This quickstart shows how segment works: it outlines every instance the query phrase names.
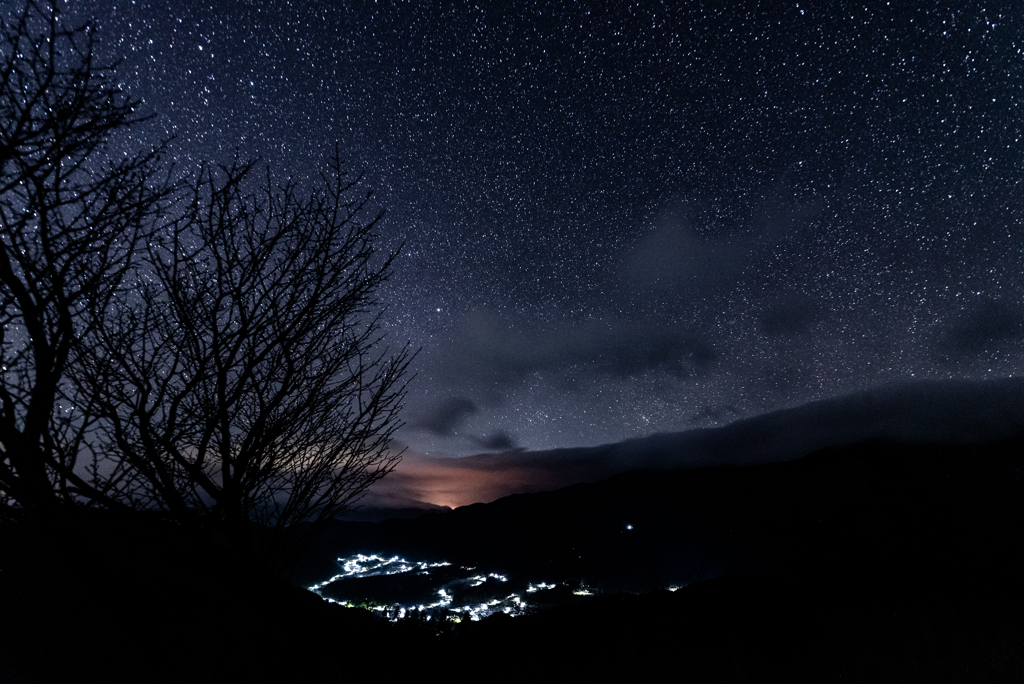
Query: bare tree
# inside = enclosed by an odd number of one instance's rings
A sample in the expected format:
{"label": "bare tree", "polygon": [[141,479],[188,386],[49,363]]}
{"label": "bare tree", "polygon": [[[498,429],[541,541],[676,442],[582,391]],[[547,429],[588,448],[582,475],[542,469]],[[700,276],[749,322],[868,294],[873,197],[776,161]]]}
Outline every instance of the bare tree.
{"label": "bare tree", "polygon": [[15,18],[0,26],[0,409],[0,514],[47,509],[82,495],[112,503],[76,469],[80,443],[89,427],[80,407],[68,402],[58,406],[66,371],[76,353],[76,342],[92,332],[130,267],[133,251],[170,191],[170,184],[156,182],[156,152],[127,156],[110,154],[115,135],[139,120],[133,101],[123,96],[112,77],[111,66],[95,62],[92,26],[66,27],[53,3],[29,1]]}
{"label": "bare tree", "polygon": [[337,157],[311,190],[254,175],[251,163],[204,169],[191,181],[173,182],[157,151],[125,156],[116,135],[141,119],[113,81],[113,66],[96,63],[92,26],[66,27],[54,2],[27,0],[22,12],[0,28],[0,496],[4,515],[81,503],[154,513],[212,530],[238,551],[282,571],[326,521],[347,511],[372,483],[392,470],[402,454],[388,448],[404,395],[409,348],[390,351],[384,346],[377,290],[389,275],[395,254],[379,256],[374,249],[377,220],[359,178],[349,178]]}
{"label": "bare tree", "polygon": [[255,556],[281,572],[326,521],[347,511],[371,484],[392,470],[401,455],[388,449],[391,435],[397,429],[410,353],[406,347],[393,353],[383,346],[377,290],[387,278],[395,255],[376,255],[374,229],[381,215],[368,213],[369,192],[360,190],[360,178],[348,179],[338,158],[307,195],[289,181],[278,185],[269,172],[258,182],[249,163],[203,171],[194,183],[189,208],[161,240],[151,241],[146,260],[135,272],[137,296],[111,309],[107,325],[93,329],[95,355],[76,370],[80,388],[103,421],[97,476],[122,499],[142,508],[157,508],[212,529],[238,551]]}

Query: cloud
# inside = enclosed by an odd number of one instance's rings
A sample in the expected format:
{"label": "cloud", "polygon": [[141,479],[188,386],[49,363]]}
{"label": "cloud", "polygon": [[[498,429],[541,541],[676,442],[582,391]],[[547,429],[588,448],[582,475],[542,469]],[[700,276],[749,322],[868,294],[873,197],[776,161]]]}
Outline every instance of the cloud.
{"label": "cloud", "polygon": [[654,221],[651,229],[624,255],[620,265],[620,279],[630,293],[668,291],[685,294],[722,292],[730,289],[767,248],[786,240],[800,231],[822,211],[818,202],[794,204],[791,191],[783,185],[765,189],[753,205],[701,201],[677,202],[664,208]]}
{"label": "cloud", "polygon": [[449,397],[440,403],[427,409],[418,419],[413,421],[413,426],[418,427],[438,436],[449,437],[462,425],[468,416],[477,413],[478,409],[472,401],[464,397]]}
{"label": "cloud", "polygon": [[624,256],[621,266],[621,276],[631,287],[643,290],[670,290],[682,288],[708,289],[733,280],[740,275],[744,268],[749,248],[734,241],[704,236],[691,228],[684,216],[683,206],[679,205],[666,211],[656,223],[654,229],[645,236]]}
{"label": "cloud", "polygon": [[975,355],[995,346],[1024,337],[1024,317],[1019,307],[996,301],[987,301],[961,317],[942,335],[939,344],[940,349],[951,356],[960,357]]}
{"label": "cloud", "polygon": [[815,303],[806,297],[796,296],[791,296],[767,307],[761,315],[759,323],[762,331],[770,336],[788,336],[803,333],[818,319],[819,311]]}
{"label": "cloud", "polygon": [[559,372],[576,369],[603,376],[631,377],[656,369],[682,378],[701,372],[718,358],[713,346],[678,326],[630,321],[601,321],[555,325],[525,331],[486,311],[477,311],[467,318],[461,330],[461,343],[446,356],[447,372],[451,378],[475,378],[487,385],[510,385],[535,372]]}
{"label": "cloud", "polygon": [[472,437],[474,442],[484,449],[490,450],[505,451],[512,450],[517,448],[517,444],[513,438],[505,431],[499,430],[485,437]]}
{"label": "cloud", "polygon": [[[709,465],[770,463],[801,457],[827,447],[839,447],[871,440],[878,440],[918,444],[979,444],[1010,438],[1024,431],[1024,379],[1010,378],[988,381],[927,381],[880,387],[739,420],[723,426],[660,434],[600,446],[540,451],[511,451],[458,458],[435,458],[409,452],[392,474],[372,486],[366,501],[368,506],[416,507],[424,504],[453,507],[492,500],[517,493],[551,490],[582,482],[597,482],[617,473],[640,469],[667,469]],[[708,412],[725,417],[736,409],[726,406]]]}
{"label": "cloud", "polygon": [[740,415],[740,411],[734,405],[723,405],[718,407],[706,406],[701,407],[690,419],[690,424],[705,423],[709,422],[714,423],[727,422],[735,419]]}

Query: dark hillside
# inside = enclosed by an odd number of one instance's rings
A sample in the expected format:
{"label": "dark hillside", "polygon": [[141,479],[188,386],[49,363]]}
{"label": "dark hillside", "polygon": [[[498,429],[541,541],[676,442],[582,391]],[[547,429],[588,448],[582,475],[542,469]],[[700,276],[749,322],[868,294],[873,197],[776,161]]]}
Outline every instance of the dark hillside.
{"label": "dark hillside", "polygon": [[470,655],[474,675],[494,677],[494,664],[513,654],[547,654],[547,661],[519,660],[515,676],[497,676],[500,681],[623,681],[776,682],[1017,682],[1024,673],[1024,637],[1018,593],[1011,602],[962,588],[948,593],[922,593],[899,583],[874,582],[870,591],[821,587],[809,576],[785,580],[732,576],[700,582],[675,592],[600,596],[583,603],[520,618],[491,617],[465,630],[459,652]]}
{"label": "dark hillside", "polygon": [[[872,443],[821,451],[796,461],[764,466],[712,468],[656,474],[637,472],[549,493],[521,495],[444,514],[353,528],[346,551],[361,548],[446,557],[457,562],[491,564],[505,572],[584,582],[608,593],[517,619],[499,615],[462,626],[452,648],[476,676],[496,677],[494,665],[516,654],[548,654],[546,660],[520,659],[515,677],[557,681],[642,681],[685,674],[699,681],[965,681],[1020,681],[1024,674],[1024,564],[1019,540],[1024,538],[1024,444],[1011,440],[974,447]],[[708,578],[672,593],[653,588]]]}
{"label": "dark hillside", "polygon": [[[203,544],[174,527],[147,520],[81,511],[46,525],[4,527],[0,532],[0,683],[69,681],[144,682],[325,681],[338,667],[325,654],[352,649],[363,652],[374,643],[393,644],[395,639],[379,635],[380,620],[365,611],[347,610],[327,604],[313,594],[259,574],[216,546]],[[349,664],[349,670],[367,675],[374,663],[360,657]]]}
{"label": "dark hillside", "polygon": [[825,573],[862,578],[899,573],[923,577],[956,577],[1003,572],[1018,561],[1016,540],[1024,528],[1024,445],[1011,439],[983,446],[909,446],[877,442],[821,451],[796,461],[768,465],[715,467],[661,473],[633,472],[552,492],[519,495],[415,519],[370,523],[337,523],[308,558],[296,581],[312,583],[330,576],[333,557],[356,552],[395,552],[513,571],[583,578],[611,589],[644,589],[720,574],[751,573],[758,574]]}
{"label": "dark hillside", "polygon": [[[873,443],[815,453],[797,461],[771,465],[625,474],[609,480],[406,520],[335,525],[303,572],[332,571],[333,557],[351,551],[385,551],[490,566],[514,575],[595,587],[599,595],[548,602],[552,609],[514,619],[501,615],[440,630],[418,619],[390,623],[369,612],[329,605],[313,594],[254,573],[247,564],[166,524],[83,512],[47,526],[3,528],[0,549],[0,682],[96,681],[320,682],[437,675],[492,681],[647,681],[688,676],[697,681],[908,681],[1024,681],[1024,599],[1020,540],[1024,537],[1024,450],[1017,440],[979,447],[910,446]],[[672,593],[659,588],[670,584],[689,585]]]}

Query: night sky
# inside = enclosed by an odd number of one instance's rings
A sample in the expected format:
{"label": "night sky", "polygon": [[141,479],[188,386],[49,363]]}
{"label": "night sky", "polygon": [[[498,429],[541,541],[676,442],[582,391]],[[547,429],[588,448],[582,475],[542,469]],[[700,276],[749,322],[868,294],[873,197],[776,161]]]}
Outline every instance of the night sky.
{"label": "night sky", "polygon": [[133,132],[135,144],[172,137],[170,155],[185,170],[206,159],[229,161],[236,149],[300,179],[321,167],[337,145],[386,211],[380,242],[383,251],[405,244],[383,296],[390,339],[420,347],[400,438],[413,452],[440,455],[592,445],[658,432],[710,426],[875,386],[924,378],[989,378],[1016,375],[1024,366],[1024,239],[1021,177],[1024,123],[1024,17],[1018,3],[821,2],[643,3],[432,3],[74,0],[69,9],[94,14],[105,54],[123,57],[118,77],[154,118]]}

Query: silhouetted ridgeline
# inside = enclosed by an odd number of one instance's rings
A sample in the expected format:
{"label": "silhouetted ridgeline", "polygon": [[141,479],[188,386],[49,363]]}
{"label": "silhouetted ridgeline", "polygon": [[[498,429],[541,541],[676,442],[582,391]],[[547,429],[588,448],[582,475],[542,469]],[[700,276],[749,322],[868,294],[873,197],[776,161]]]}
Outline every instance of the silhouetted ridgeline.
{"label": "silhouetted ridgeline", "polygon": [[[5,682],[77,679],[139,681],[337,681],[377,677],[457,678],[492,681],[649,681],[667,676],[705,681],[1024,681],[1024,608],[1020,546],[1024,533],[1024,444],[1011,440],[975,447],[897,445],[877,442],[824,451],[787,463],[620,475],[606,481],[387,523],[337,523],[301,572],[319,582],[332,575],[331,559],[350,551],[391,551],[501,568],[512,576],[536,572],[559,581],[584,581],[601,592],[534,615],[461,623],[440,636],[420,622],[389,623],[367,612],[328,605],[307,592],[253,575],[243,563],[195,542],[175,528],[90,514],[45,530],[5,529],[0,562],[0,680]],[[702,579],[673,593],[655,589]]]}
{"label": "silhouetted ridgeline", "polygon": [[[586,584],[606,594],[523,618],[494,617],[466,626],[459,656],[476,662],[479,675],[511,654],[546,653],[558,656],[548,666],[521,662],[516,672],[523,677],[563,676],[572,681],[646,681],[660,672],[691,673],[700,681],[1015,681],[1024,675],[1024,616],[1019,578],[1024,570],[1018,540],[1024,536],[1024,442],[1008,440],[978,446],[912,445],[872,442],[820,451],[797,461],[751,466],[720,466],[663,473],[634,472],[549,493],[525,494],[419,518],[378,523],[339,523],[324,543],[322,559],[361,551],[391,553],[477,566],[519,576]],[[314,562],[303,570],[323,581],[332,571]],[[653,589],[710,577],[673,593]],[[636,597],[620,591],[649,592]]]}
{"label": "silhouetted ridgeline", "polygon": [[[489,565],[500,571],[538,571],[585,579],[612,589],[640,589],[687,582],[695,575],[805,571],[809,565],[853,574],[890,575],[905,563],[915,566],[933,559],[929,573],[951,571],[965,561],[951,550],[973,546],[971,557],[1008,552],[1004,537],[1018,522],[1024,491],[1021,482],[1021,441],[1006,440],[978,446],[906,445],[877,442],[821,451],[791,462],[745,466],[718,466],[662,472],[627,472],[598,483],[576,485],[553,492],[513,495],[488,504],[476,504],[445,513],[379,523],[335,522],[297,574],[296,582],[311,584],[329,577],[334,557],[360,552],[403,553],[426,559]],[[949,558],[938,558],[949,543]]]}
{"label": "silhouetted ridgeline", "polygon": [[753,465],[797,459],[827,447],[847,446],[868,441],[881,441],[897,444],[980,444],[1024,435],[1024,377],[980,381],[925,381],[878,387],[755,416],[719,427],[653,435],[600,446],[530,452],[491,453],[455,459],[411,456],[394,474],[371,488],[366,510],[355,513],[366,520],[385,520],[390,509],[396,513],[390,517],[415,517],[394,509],[401,506],[422,506],[424,497],[432,501],[455,500],[466,503],[492,501],[510,494],[552,490],[582,482],[598,482],[619,473],[639,469],[667,470],[714,465]]}

